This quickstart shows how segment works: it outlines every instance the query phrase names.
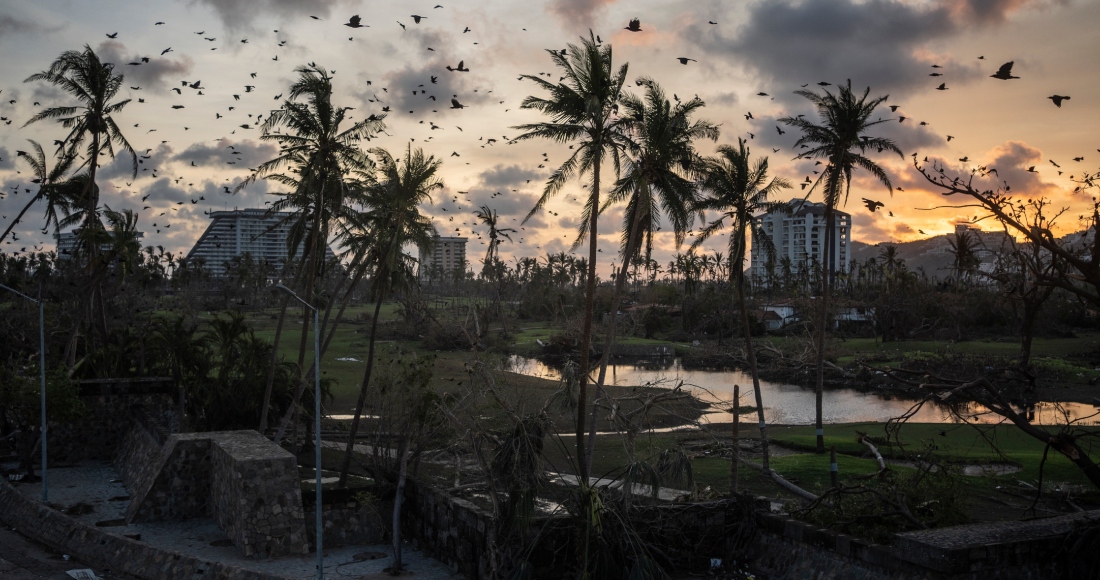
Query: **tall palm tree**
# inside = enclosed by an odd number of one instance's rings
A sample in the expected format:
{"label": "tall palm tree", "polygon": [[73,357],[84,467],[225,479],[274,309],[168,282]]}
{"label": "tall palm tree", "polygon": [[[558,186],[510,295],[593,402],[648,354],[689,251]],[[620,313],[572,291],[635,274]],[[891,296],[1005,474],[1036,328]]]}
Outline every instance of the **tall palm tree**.
{"label": "tall palm tree", "polygon": [[[631,263],[638,256],[651,257],[654,236],[660,225],[662,214],[671,223],[677,245],[681,244],[692,222],[694,206],[699,195],[693,178],[701,164],[693,143],[699,139],[716,140],[719,134],[718,126],[704,120],[691,120],[692,115],[705,105],[699,97],[672,105],[659,85],[647,77],[636,81],[646,89],[643,98],[627,94],[620,102],[625,150],[622,177],[617,181],[603,204],[601,211],[613,204],[625,200],[627,204],[622,226],[621,267],[616,277],[607,339],[601,357],[596,389],[602,389],[606,375],[606,370],[616,333],[615,313],[619,306]],[[595,420],[590,421],[588,451],[590,455],[594,444]]]}
{"label": "tall palm tree", "polygon": [[770,201],[780,190],[791,188],[789,182],[782,178],[768,179],[768,158],[762,157],[754,164],[750,162],[750,153],[745,141],[739,138],[737,148],[727,145],[719,147],[716,157],[706,160],[702,185],[709,196],[697,205],[697,209],[718,212],[718,217],[703,227],[692,246],[693,250],[725,227],[728,219],[730,230],[728,249],[730,267],[730,282],[736,287],[743,335],[754,392],[761,435],[762,461],[765,470],[769,469],[768,440],[756,357],[752,341],[745,295],[745,276],[743,265],[747,250],[747,239],[751,237],[754,245],[759,245],[759,254],[774,256],[774,247],[768,234],[762,230],[759,215],[772,212],[789,212],[787,203]]}
{"label": "tall palm tree", "polygon": [[825,451],[822,420],[822,399],[824,376],[824,347],[830,289],[833,276],[834,232],[834,217],[837,206],[847,200],[853,172],[856,168],[863,169],[884,184],[889,194],[893,191],[890,179],[882,168],[866,156],[866,152],[892,152],[903,158],[903,152],[889,139],[865,135],[868,129],[887,120],[870,120],[875,108],[886,100],[888,96],[869,99],[870,87],[859,97],[852,91],[850,79],[846,85],[841,85],[836,96],[826,89],[822,95],[814,91],[800,90],[794,93],[807,98],[816,108],[822,123],[817,124],[801,116],[779,119],[783,123],[801,130],[802,135],[794,146],[796,150],[805,144],[809,148],[798,155],[799,159],[823,159],[828,163],[811,187],[810,194],[821,185],[825,206],[825,242],[821,253],[823,269],[821,297],[816,335],[816,424],[818,453]]}
{"label": "tall palm tree", "polygon": [[379,176],[376,183],[367,188],[363,202],[366,209],[355,218],[351,243],[368,245],[367,253],[373,268],[371,291],[376,304],[370,334],[366,368],[348,437],[348,442],[340,472],[339,486],[345,486],[350,468],[353,448],[366,398],[374,365],[375,339],[381,306],[387,293],[397,285],[407,283],[413,279],[413,260],[402,251],[406,243],[427,249],[436,233],[431,219],[420,212],[419,206],[423,203],[431,203],[431,194],[445,186],[437,174],[442,162],[418,149],[414,152],[409,145],[403,159],[397,160],[384,150],[373,150],[378,160]]}
{"label": "tall palm tree", "polygon": [[74,200],[66,194],[67,190],[60,187],[73,164],[74,158],[61,155],[54,166],[50,168],[41,145],[33,140],[28,140],[34,152],[17,151],[17,157],[24,159],[31,167],[33,175],[32,182],[39,186],[38,192],[32,197],[0,236],[1,243],[31,207],[40,200],[46,200],[45,222],[44,231],[52,226],[56,233],[59,225],[58,210],[69,210]]}
{"label": "tall palm tree", "polygon": [[[280,198],[270,205],[269,214],[286,210],[290,214],[273,227],[289,224],[288,253],[291,259],[295,258],[299,247],[303,248],[297,279],[305,279],[304,300],[312,304],[315,281],[323,272],[325,251],[334,225],[346,221],[350,213],[348,198],[351,191],[345,184],[345,175],[371,171],[371,158],[360,146],[361,141],[369,140],[385,129],[384,116],[371,115],[343,130],[340,125],[347,119],[349,107],[336,107],[332,102],[332,78],[324,67],[313,64],[295,69],[299,76],[292,85],[280,109],[272,112],[262,126],[261,140],[280,144],[280,155],[258,166],[256,171],[237,187],[237,192],[259,179],[270,180],[290,189],[276,194]],[[274,352],[278,351],[289,295],[283,301],[277,327],[261,417],[261,429],[267,429],[267,411],[276,364]],[[303,321],[298,360],[300,382],[292,408],[296,406],[306,383],[304,364],[309,325],[309,311],[303,307]]]}
{"label": "tall palm tree", "polygon": [[[69,132],[58,147],[59,157],[76,159],[86,140],[88,146],[84,149],[85,161],[81,167],[86,167],[89,175],[82,194],[86,204],[85,225],[86,230],[96,225],[98,202],[98,191],[95,184],[101,154],[105,153],[114,159],[116,145],[122,152],[130,154],[132,161],[132,176],[137,177],[138,161],[136,153],[123,134],[112,115],[123,111],[130,99],[112,102],[123,84],[123,75],[113,73],[114,64],[102,62],[87,44],[82,51],[64,51],[45,71],[31,75],[23,82],[44,81],[54,85],[78,100],[79,104],[46,108],[29,119],[24,127],[41,120],[55,119]],[[90,248],[93,254],[97,248]]]}
{"label": "tall palm tree", "polygon": [[585,312],[582,325],[581,347],[581,367],[576,427],[577,462],[581,469],[581,481],[588,482],[587,463],[585,459],[584,426],[594,308],[598,238],[598,219],[600,203],[601,167],[606,158],[619,170],[621,142],[614,114],[629,67],[625,64],[616,71],[612,66],[612,46],[599,44],[591,30],[588,39],[583,38],[580,46],[570,44],[564,54],[556,50],[547,51],[555,65],[560,69],[562,81],[555,85],[539,76],[522,75],[550,94],[548,98],[527,96],[520,107],[526,109],[535,109],[550,117],[552,121],[521,125],[515,128],[525,132],[515,140],[542,138],[559,143],[578,142],[572,155],[551,175],[538,202],[525,218],[524,223],[539,210],[575,176],[591,174],[591,189],[583,207],[579,232],[575,245],[579,244],[585,234],[589,234],[589,252],[585,291]]}
{"label": "tall palm tree", "polygon": [[949,238],[950,250],[953,257],[953,266],[957,283],[969,279],[970,275],[977,267],[981,261],[978,255],[978,242],[969,230],[956,231],[954,239]]}

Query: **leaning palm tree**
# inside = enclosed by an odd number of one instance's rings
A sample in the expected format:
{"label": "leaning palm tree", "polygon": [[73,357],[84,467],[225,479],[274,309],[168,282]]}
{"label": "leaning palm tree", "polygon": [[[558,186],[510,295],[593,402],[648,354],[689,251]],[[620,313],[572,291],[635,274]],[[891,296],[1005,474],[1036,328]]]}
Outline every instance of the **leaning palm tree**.
{"label": "leaning palm tree", "polygon": [[41,111],[29,119],[24,126],[46,119],[55,119],[69,132],[59,145],[58,153],[61,158],[76,158],[87,140],[87,146],[84,150],[85,161],[80,168],[86,167],[89,175],[83,194],[86,203],[85,228],[96,226],[98,192],[95,187],[96,175],[101,155],[105,153],[114,159],[116,145],[122,152],[130,154],[132,161],[132,175],[136,177],[138,170],[137,154],[126,139],[112,115],[122,112],[131,99],[111,102],[123,85],[123,75],[113,73],[114,64],[102,62],[92,49],[86,45],[83,51],[65,51],[45,71],[31,75],[24,82],[45,81],[58,87],[79,101],[78,105],[50,107]]}
{"label": "leaning palm tree", "polygon": [[[332,78],[324,67],[313,64],[295,69],[300,76],[292,85],[281,108],[271,113],[262,126],[261,140],[280,144],[280,155],[262,164],[236,188],[237,192],[259,179],[270,180],[287,188],[269,208],[269,214],[286,210],[290,214],[272,227],[277,228],[289,223],[288,258],[299,258],[296,283],[304,280],[304,301],[313,303],[315,280],[323,273],[325,253],[334,225],[347,221],[350,212],[348,198],[351,191],[345,182],[345,174],[371,170],[370,156],[359,147],[362,141],[371,139],[385,129],[382,116],[372,115],[342,130],[341,126],[347,118],[349,107],[336,107],[332,102]],[[265,391],[260,428],[266,430],[268,409],[276,365],[276,358],[289,297],[283,299]],[[309,310],[304,308],[298,360],[300,383],[295,395],[295,408],[307,381],[304,365],[309,325]],[[297,256],[300,247],[303,255]]]}
{"label": "leaning palm tree", "polygon": [[374,364],[376,330],[382,304],[386,295],[396,286],[407,284],[413,280],[412,259],[403,252],[403,247],[409,243],[425,249],[429,247],[436,232],[431,219],[420,212],[420,204],[431,203],[431,194],[445,186],[437,174],[442,162],[418,149],[414,153],[408,145],[404,159],[398,160],[382,149],[373,150],[378,160],[379,176],[376,182],[366,188],[363,204],[365,209],[354,218],[348,243],[352,245],[364,245],[373,271],[370,290],[376,304],[370,333],[366,367],[348,437],[348,442],[340,472],[339,486],[346,486],[354,445],[366,399]]}
{"label": "leaning palm tree", "polygon": [[769,200],[781,190],[791,188],[790,184],[783,178],[768,179],[768,159],[764,157],[751,164],[749,150],[744,139],[739,138],[737,148],[727,145],[721,146],[716,157],[707,160],[703,170],[703,187],[710,195],[698,205],[697,209],[718,212],[718,217],[703,227],[692,246],[693,250],[725,227],[727,220],[731,229],[728,245],[730,283],[736,287],[742,328],[750,374],[752,379],[761,437],[762,465],[765,471],[770,470],[768,439],[756,357],[752,341],[745,295],[745,276],[743,265],[747,250],[747,238],[751,237],[761,255],[774,256],[775,252],[770,235],[762,230],[759,216],[765,213],[789,211],[788,204]]}
{"label": "leaning palm tree", "polygon": [[574,245],[579,245],[585,235],[589,236],[588,272],[585,278],[585,311],[582,325],[580,382],[578,390],[579,402],[576,421],[576,442],[581,481],[587,482],[587,464],[585,460],[584,427],[586,394],[590,370],[590,356],[596,279],[598,220],[600,205],[601,168],[606,158],[612,162],[617,174],[620,166],[621,139],[615,114],[628,68],[625,64],[616,71],[612,66],[612,46],[599,44],[591,31],[588,39],[582,38],[581,46],[570,44],[564,53],[553,49],[547,51],[560,71],[562,81],[555,85],[539,76],[523,75],[522,78],[532,81],[549,93],[548,97],[527,96],[520,107],[526,109],[535,109],[550,117],[552,121],[521,125],[514,128],[524,131],[516,140],[540,138],[560,143],[577,142],[575,150],[551,175],[538,202],[525,218],[524,223],[540,210],[575,176],[591,175],[591,188],[582,210],[578,236]]}
{"label": "leaning palm tree", "polygon": [[[648,260],[652,256],[653,238],[660,226],[662,215],[671,223],[677,245],[682,243],[693,220],[693,208],[698,200],[698,190],[693,180],[702,164],[694,146],[697,139],[716,140],[719,134],[718,126],[704,120],[691,121],[691,116],[705,105],[698,97],[672,105],[659,85],[651,79],[643,78],[636,81],[647,88],[643,99],[629,94],[621,99],[622,125],[626,139],[622,175],[606,199],[601,212],[612,204],[625,200],[627,204],[622,226],[621,266],[615,282],[610,321],[596,385],[601,390],[606,377],[606,370],[616,333],[615,314],[623,293],[630,265],[641,255]],[[590,456],[594,445],[595,424],[594,415],[589,428],[588,451]]]}
{"label": "leaning palm tree", "polygon": [[70,209],[72,199],[65,195],[66,191],[60,187],[72,166],[74,159],[63,155],[59,156],[56,164],[50,169],[46,156],[40,144],[33,140],[28,140],[34,152],[29,154],[23,151],[17,151],[17,156],[23,159],[30,165],[34,176],[31,181],[39,186],[38,192],[32,197],[0,236],[2,242],[31,207],[40,200],[46,200],[45,222],[44,231],[52,226],[56,233],[59,225],[58,212]]}
{"label": "leaning palm tree", "polygon": [[824,347],[830,289],[833,280],[834,218],[836,207],[847,200],[854,169],[860,168],[869,173],[885,185],[888,193],[893,192],[890,179],[882,168],[865,155],[868,151],[879,152],[888,151],[904,155],[891,139],[864,135],[868,129],[887,120],[870,120],[875,108],[886,100],[888,96],[869,99],[870,87],[859,98],[852,92],[850,79],[846,85],[841,85],[836,96],[826,89],[822,95],[814,91],[800,90],[795,93],[808,99],[816,108],[822,123],[817,124],[801,116],[784,118],[779,120],[802,131],[802,135],[793,147],[797,149],[805,145],[809,148],[798,155],[798,159],[824,159],[827,164],[808,192],[821,187],[825,205],[825,242],[821,253],[823,270],[820,306],[815,340],[816,348],[816,428],[818,453],[825,451],[822,420],[822,399],[824,375]]}

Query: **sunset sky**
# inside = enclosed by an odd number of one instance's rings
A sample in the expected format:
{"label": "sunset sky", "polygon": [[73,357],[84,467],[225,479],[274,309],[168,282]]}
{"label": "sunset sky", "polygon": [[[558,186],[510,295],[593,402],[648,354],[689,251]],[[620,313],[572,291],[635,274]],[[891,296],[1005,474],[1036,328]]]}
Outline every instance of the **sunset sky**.
{"label": "sunset sky", "polygon": [[[879,113],[892,121],[876,127],[871,134],[894,138],[907,157],[876,156],[900,191],[891,193],[861,174],[844,209],[854,216],[854,239],[872,243],[946,233],[975,213],[969,209],[917,210],[952,202],[927,188],[911,164],[910,153],[941,159],[964,174],[977,164],[993,166],[1020,196],[1046,196],[1069,209],[1062,232],[1078,230],[1076,219],[1092,198],[1074,194],[1070,176],[1100,168],[1100,35],[1100,2],[1005,0],[616,1],[612,0],[363,2],[356,0],[0,1],[0,168],[0,224],[6,226],[35,190],[27,164],[15,155],[33,138],[47,148],[66,133],[53,121],[22,126],[40,108],[71,102],[54,87],[22,80],[44,69],[63,51],[89,45],[127,77],[120,97],[134,99],[117,118],[134,148],[147,156],[135,181],[129,176],[129,159],[103,164],[99,179],[103,205],[140,210],[143,243],[185,254],[209,222],[203,211],[263,206],[269,186],[259,181],[235,196],[225,194],[278,149],[260,141],[255,119],[277,107],[301,65],[314,61],[334,71],[335,104],[354,107],[353,120],[390,106],[386,135],[371,144],[400,154],[408,142],[442,159],[445,188],[424,211],[432,215],[441,234],[469,237],[468,259],[476,264],[486,252],[471,212],[483,203],[498,211],[511,228],[532,208],[550,171],[566,158],[567,147],[539,141],[508,145],[517,124],[544,120],[536,113],[518,109],[522,98],[538,90],[520,74],[555,73],[545,49],[561,49],[591,29],[614,48],[614,62],[629,63],[630,90],[640,75],[655,78],[669,94],[705,100],[700,116],[722,126],[719,141],[698,143],[703,154],[748,135],[753,157],[768,155],[774,172],[797,183],[812,175],[813,161],[793,161],[796,132],[775,122],[784,115],[813,114],[805,99],[792,93],[806,83],[852,81],[853,87],[890,97]],[[499,249],[504,260],[567,250],[574,235],[583,183],[575,181]],[[42,206],[33,209],[0,248],[8,253],[53,240],[41,233]],[[621,211],[613,208],[600,221],[601,271],[605,276],[616,255]],[[665,264],[676,250],[671,233],[664,230],[655,257]],[[988,77],[1009,60],[1018,79],[1005,81]],[[885,208],[872,215],[858,202],[863,196],[884,201]],[[623,30],[633,17],[641,18],[642,32]],[[343,27],[356,13],[369,28]],[[1058,108],[1047,97],[1054,94],[1072,96]],[[707,243],[714,250],[726,246],[724,235]],[[448,109],[453,94],[468,108]],[[463,60],[469,73],[447,72]],[[202,94],[180,83],[201,81]],[[800,196],[797,186],[782,199]],[[681,66],[678,56],[697,60]]]}

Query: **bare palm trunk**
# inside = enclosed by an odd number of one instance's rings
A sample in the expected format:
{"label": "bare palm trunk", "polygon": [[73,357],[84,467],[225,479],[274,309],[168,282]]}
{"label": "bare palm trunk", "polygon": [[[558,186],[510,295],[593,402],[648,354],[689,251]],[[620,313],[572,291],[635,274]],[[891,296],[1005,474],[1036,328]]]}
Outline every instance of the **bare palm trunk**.
{"label": "bare palm trunk", "polygon": [[[603,388],[605,383],[607,366],[614,346],[617,332],[617,312],[625,286],[626,273],[631,259],[640,244],[641,232],[639,231],[641,219],[640,204],[635,207],[635,214],[632,220],[632,229],[625,248],[623,262],[617,277],[612,302],[611,319],[608,326],[607,335],[600,361],[600,369],[596,383],[597,399],[606,395]],[[586,451],[587,468],[590,472],[597,430],[597,407],[594,403],[591,413]]]}
{"label": "bare palm trunk", "polygon": [[576,421],[576,445],[578,470],[582,488],[587,488],[589,475],[584,433],[585,413],[587,401],[587,389],[590,370],[590,356],[596,282],[596,268],[598,244],[598,229],[600,167],[601,159],[598,155],[593,164],[593,176],[591,196],[591,207],[589,229],[589,257],[585,296],[585,311],[582,328],[580,378],[578,392],[578,405]]}
{"label": "bare palm trunk", "polygon": [[394,557],[394,563],[391,569],[391,574],[403,571],[403,566],[401,546],[401,519],[402,505],[404,501],[408,467],[410,442],[406,440],[402,444],[403,449],[400,460],[399,475],[396,489],[392,519],[393,532],[392,537],[392,542]]}
{"label": "bare palm trunk", "polygon": [[822,290],[818,313],[818,323],[815,340],[816,353],[815,409],[816,449],[818,453],[825,453],[822,416],[823,412],[824,356],[826,330],[829,324],[828,315],[828,303],[830,295],[832,276],[832,240],[834,229],[833,217],[834,211],[831,205],[827,205],[824,214],[825,224],[825,239],[822,248]]}
{"label": "bare palm trunk", "polygon": [[376,333],[380,311],[385,295],[384,291],[379,287],[372,323],[369,343],[367,363],[351,426],[349,430],[347,446],[341,467],[338,485],[339,488],[346,487],[348,473],[350,469],[355,440],[362,414],[373,368],[376,339]]}
{"label": "bare palm trunk", "polygon": [[[269,427],[268,418],[269,409],[271,401],[276,365],[278,358],[278,352],[287,309],[289,305],[290,295],[285,295],[280,308],[280,312],[273,344],[272,351],[265,388],[265,392],[259,428],[261,433],[265,433]],[[300,280],[302,271],[300,268],[294,282],[295,286]]]}
{"label": "bare palm trunk", "polygon": [[[752,380],[759,424],[762,455],[762,465],[765,471],[770,470],[769,449],[769,444],[758,372],[757,361],[752,340],[744,291],[743,274],[738,277],[738,299],[746,351]],[[734,424],[736,428],[737,417]]]}

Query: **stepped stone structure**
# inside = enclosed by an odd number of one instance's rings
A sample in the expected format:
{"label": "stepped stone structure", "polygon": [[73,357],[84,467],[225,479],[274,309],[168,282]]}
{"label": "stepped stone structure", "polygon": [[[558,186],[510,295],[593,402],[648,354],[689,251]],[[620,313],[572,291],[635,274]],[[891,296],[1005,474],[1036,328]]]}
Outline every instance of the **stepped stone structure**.
{"label": "stepped stone structure", "polygon": [[211,516],[245,556],[266,557],[309,553],[309,543],[303,511],[295,457],[254,431],[213,432],[163,435],[136,421],[119,450],[117,466],[132,499],[126,513],[126,523],[175,520]]}

